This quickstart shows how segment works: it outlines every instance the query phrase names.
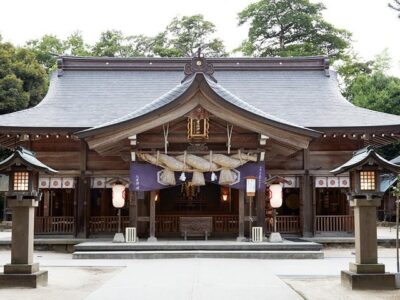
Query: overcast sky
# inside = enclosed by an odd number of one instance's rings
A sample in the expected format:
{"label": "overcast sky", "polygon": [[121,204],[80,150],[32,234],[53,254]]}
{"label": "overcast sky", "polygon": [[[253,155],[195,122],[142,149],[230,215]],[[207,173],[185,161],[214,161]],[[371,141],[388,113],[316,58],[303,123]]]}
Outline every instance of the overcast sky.
{"label": "overcast sky", "polygon": [[[27,40],[41,37],[45,34],[54,34],[63,39],[76,30],[82,31],[84,37],[87,42],[92,43],[98,39],[100,32],[109,29],[118,29],[129,35],[139,34],[154,35],[163,29],[175,15],[182,15],[203,14],[207,20],[213,21],[218,30],[218,36],[223,39],[228,50],[235,49],[247,35],[247,27],[237,27],[237,13],[254,1],[250,0],[122,0],[69,0],[65,1],[49,0],[7,0],[1,2],[0,11],[0,32],[4,40],[23,45]],[[337,27],[346,29],[353,33],[354,47],[362,57],[369,59],[387,48],[393,59],[391,73],[400,76],[400,21],[395,12],[387,7],[388,0],[322,0],[327,8],[324,13],[325,18]]]}

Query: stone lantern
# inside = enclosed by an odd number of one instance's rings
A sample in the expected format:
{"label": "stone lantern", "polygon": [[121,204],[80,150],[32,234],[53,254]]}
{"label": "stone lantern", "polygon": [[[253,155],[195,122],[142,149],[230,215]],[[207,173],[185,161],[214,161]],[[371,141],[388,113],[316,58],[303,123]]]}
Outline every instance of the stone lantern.
{"label": "stone lantern", "polygon": [[342,271],[341,276],[342,285],[347,286],[353,289],[393,289],[397,288],[398,274],[385,273],[385,264],[378,264],[377,247],[376,208],[380,206],[381,200],[384,192],[380,190],[380,182],[383,174],[392,173],[396,174],[400,172],[400,166],[391,163],[377,154],[372,147],[367,147],[358,151],[354,152],[353,157],[347,162],[341,166],[331,171],[335,175],[349,171],[350,179],[350,191],[348,194],[349,205],[354,208],[355,234],[355,241],[356,259],[355,263],[351,262],[349,266],[349,271]]}
{"label": "stone lantern", "polygon": [[39,285],[47,285],[48,276],[47,271],[39,271],[39,264],[33,262],[34,211],[41,197],[41,193],[38,188],[39,172],[43,172],[49,174],[53,174],[57,172],[44,164],[37,160],[34,153],[21,147],[17,147],[12,155],[0,163],[0,172],[9,175],[9,190],[6,194],[7,202],[12,211],[12,234],[11,257],[11,263],[4,266],[4,273],[0,275],[0,286],[36,287]]}

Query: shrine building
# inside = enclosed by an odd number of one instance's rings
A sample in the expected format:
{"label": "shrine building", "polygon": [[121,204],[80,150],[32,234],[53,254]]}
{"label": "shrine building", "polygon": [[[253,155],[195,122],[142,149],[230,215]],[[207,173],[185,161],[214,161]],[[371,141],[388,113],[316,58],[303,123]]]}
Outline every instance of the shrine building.
{"label": "shrine building", "polygon": [[[277,209],[277,230],[283,235],[301,236],[332,235],[352,235],[354,224],[353,214],[346,197],[350,183],[346,173],[335,178],[329,171],[350,159],[354,151],[367,146],[383,146],[400,140],[400,116],[373,111],[355,106],[342,97],[336,75],[330,68],[328,59],[324,56],[285,58],[128,58],[67,57],[58,58],[58,68],[52,75],[49,90],[43,101],[35,107],[0,116],[0,146],[11,149],[21,146],[33,151],[39,160],[59,172],[55,175],[40,175],[39,185],[43,193],[35,218],[35,234],[42,236],[91,237],[113,235],[118,227],[117,211],[112,202],[112,183],[119,179],[126,183],[125,202],[122,212],[122,227],[136,227],[140,238],[182,238],[181,223],[204,219],[210,222],[210,238],[235,238],[242,235],[248,236],[249,225],[262,227],[267,237],[272,228],[272,214],[266,181],[274,175],[284,179],[282,206]],[[246,197],[243,184],[248,176],[256,177],[256,192],[254,197]]]}

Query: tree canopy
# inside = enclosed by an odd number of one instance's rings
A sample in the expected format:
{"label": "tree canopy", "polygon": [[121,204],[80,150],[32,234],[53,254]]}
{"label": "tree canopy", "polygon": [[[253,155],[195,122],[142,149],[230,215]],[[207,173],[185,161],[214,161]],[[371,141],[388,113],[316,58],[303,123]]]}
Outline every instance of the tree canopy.
{"label": "tree canopy", "polygon": [[7,113],[23,109],[35,105],[41,101],[47,90],[48,77],[44,69],[36,59],[35,55],[31,50],[22,48],[15,47],[9,43],[3,42],[0,35],[0,114]]}
{"label": "tree canopy", "polygon": [[237,50],[242,51],[245,55],[256,56],[298,56],[321,55],[329,55],[335,58],[339,58],[350,43],[351,34],[346,30],[336,28],[331,24],[324,20],[321,13],[325,8],[323,4],[319,3],[312,3],[308,0],[262,0],[251,4],[239,13],[239,26],[249,22],[249,27],[248,37]]}
{"label": "tree canopy", "polygon": [[204,19],[203,15],[194,15],[192,16],[184,16],[180,18],[175,17],[165,30],[159,34],[154,39],[154,43],[152,49],[156,56],[161,56],[190,57],[194,56],[198,48],[201,47],[203,53],[207,56],[216,57],[227,56],[222,40],[214,36],[216,29],[213,23]]}
{"label": "tree canopy", "polygon": [[101,33],[99,40],[92,45],[87,44],[84,40],[81,32],[77,31],[72,34],[66,39],[62,40],[53,35],[45,35],[41,38],[28,41],[26,45],[34,54],[38,62],[42,64],[49,73],[55,68],[57,56],[62,55],[87,56],[128,57],[158,56],[163,57],[192,57],[200,46],[205,55],[214,57],[227,56],[222,40],[216,37],[216,29],[213,23],[204,19],[203,15],[194,15],[192,16],[175,17],[165,29],[154,37],[142,35],[124,35],[121,31],[115,30],[108,30]]}

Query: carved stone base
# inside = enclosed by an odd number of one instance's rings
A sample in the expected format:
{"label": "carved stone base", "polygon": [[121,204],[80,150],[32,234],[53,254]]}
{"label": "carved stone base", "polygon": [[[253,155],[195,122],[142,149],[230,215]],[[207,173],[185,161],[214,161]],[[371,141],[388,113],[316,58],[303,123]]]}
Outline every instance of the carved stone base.
{"label": "carved stone base", "polygon": [[246,242],[247,240],[247,238],[243,236],[240,236],[236,238],[236,241],[239,242]]}
{"label": "carved stone base", "polygon": [[147,240],[147,242],[157,242],[157,238],[155,237],[149,237]]}
{"label": "carved stone base", "polygon": [[113,239],[113,243],[125,243],[125,238],[123,234],[124,233],[116,233]]}
{"label": "carved stone base", "polygon": [[399,274],[392,273],[374,274],[358,274],[353,272],[347,271],[341,271],[341,285],[354,290],[392,290],[400,288],[400,278]]}
{"label": "carved stone base", "polygon": [[4,265],[4,274],[31,274],[35,273],[39,271],[39,263],[35,263],[31,264],[8,264]]}
{"label": "carved stone base", "polygon": [[283,240],[279,232],[272,232],[269,237],[269,242],[274,243],[279,243],[283,242]]}
{"label": "carved stone base", "polygon": [[48,271],[40,271],[30,274],[0,274],[0,287],[21,287],[36,288],[39,286],[47,286],[48,282]]}
{"label": "carved stone base", "polygon": [[383,264],[359,264],[351,262],[349,264],[349,271],[354,273],[361,274],[385,274],[385,265]]}

